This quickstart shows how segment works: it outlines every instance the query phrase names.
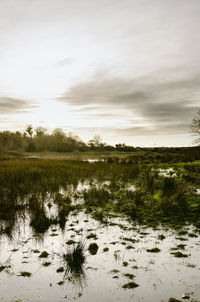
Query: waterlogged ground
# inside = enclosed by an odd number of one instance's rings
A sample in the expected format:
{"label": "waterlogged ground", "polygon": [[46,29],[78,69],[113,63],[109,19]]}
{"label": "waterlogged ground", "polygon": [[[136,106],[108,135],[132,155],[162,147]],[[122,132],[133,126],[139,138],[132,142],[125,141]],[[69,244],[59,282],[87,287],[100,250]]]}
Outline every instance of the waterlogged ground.
{"label": "waterlogged ground", "polygon": [[[106,223],[100,223],[82,210],[78,212],[76,211],[69,214],[63,231],[58,225],[51,225],[46,233],[42,235],[33,232],[29,225],[29,214],[16,218],[17,222],[11,239],[4,235],[0,239],[0,301],[24,301],[39,302],[72,301],[76,300],[81,302],[120,301],[143,301],[147,302],[168,301],[169,297],[180,299],[184,293],[189,293],[191,301],[200,301],[200,291],[199,281],[200,271],[200,264],[199,260],[200,250],[200,234],[193,226],[187,225],[176,230],[166,226],[150,227],[132,221],[128,221],[125,217],[113,215],[113,217],[106,218]],[[67,271],[63,255],[72,249],[79,242],[83,242],[85,259],[82,273],[76,276]],[[57,207],[48,196],[45,203],[45,211],[49,217],[57,216]],[[89,244],[95,242],[98,246],[98,252],[92,256],[88,250]],[[78,184],[75,191],[79,193],[84,189],[91,188],[88,182]],[[135,288],[123,288],[124,285],[134,281]],[[133,192],[135,189],[134,184],[126,187]],[[48,254],[43,258],[39,257],[45,250]],[[62,189],[59,191],[64,195],[66,190]],[[61,272],[57,272],[57,268],[62,268]],[[106,181],[103,185],[109,185]]]}
{"label": "waterlogged ground", "polygon": [[188,165],[157,167],[119,160],[97,161],[64,161],[33,159],[4,160],[0,164],[0,301],[13,302],[35,302],[78,301],[82,302],[121,301],[167,302],[171,296],[183,302],[182,296],[187,292],[191,302],[200,302],[200,289],[199,285],[200,267],[199,257],[200,253],[200,177],[200,168],[198,164]]}

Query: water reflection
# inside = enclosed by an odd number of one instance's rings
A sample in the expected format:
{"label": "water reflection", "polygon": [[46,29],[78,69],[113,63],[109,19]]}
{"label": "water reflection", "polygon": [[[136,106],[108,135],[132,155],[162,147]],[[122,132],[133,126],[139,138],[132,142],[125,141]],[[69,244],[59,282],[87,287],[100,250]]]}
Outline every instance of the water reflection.
{"label": "water reflection", "polygon": [[[20,183],[11,183],[0,185],[0,230],[1,234],[0,241],[0,275],[2,283],[1,297],[11,294],[6,300],[12,301],[16,298],[28,301],[29,297],[33,297],[31,301],[62,301],[66,295],[70,302],[77,298],[83,302],[97,300],[113,301],[119,299],[127,302],[131,300],[134,292],[134,299],[149,302],[167,300],[169,291],[178,298],[182,292],[192,288],[195,299],[200,293],[198,287],[199,263],[199,231],[188,224],[187,229],[175,231],[161,225],[149,225],[151,221],[149,216],[145,226],[144,221],[139,225],[136,219],[129,220],[120,214],[122,209],[126,213],[127,207],[131,207],[134,201],[136,206],[145,201],[144,195],[138,193],[137,188],[133,183],[111,180],[99,181],[95,178],[87,179],[79,178],[58,182],[50,175],[41,182],[35,176],[30,181],[21,179]],[[171,251],[179,247],[183,239],[185,252],[188,257],[183,259],[175,258]],[[129,282],[129,278],[133,278],[139,286],[131,292],[123,289],[123,285]],[[99,247],[94,254],[90,254],[88,249],[91,243]],[[156,254],[148,253],[147,249],[153,250],[156,246],[161,252]],[[14,293],[10,292],[6,284],[14,288]],[[113,211],[119,208],[119,214]],[[88,283],[88,291],[84,290]],[[111,205],[110,200],[114,202],[112,208]],[[44,258],[39,257],[43,253]],[[159,195],[154,197],[159,199]]]}

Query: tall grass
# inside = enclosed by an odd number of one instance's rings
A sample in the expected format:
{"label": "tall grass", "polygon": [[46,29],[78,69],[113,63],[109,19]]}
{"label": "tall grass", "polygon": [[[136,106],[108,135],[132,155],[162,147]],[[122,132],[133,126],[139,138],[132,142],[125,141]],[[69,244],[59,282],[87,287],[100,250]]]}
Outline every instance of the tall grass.
{"label": "tall grass", "polygon": [[63,260],[66,265],[66,273],[69,274],[67,273],[78,275],[84,275],[84,271],[83,266],[86,258],[85,257],[85,247],[84,243],[80,241],[74,246],[73,247],[71,250],[69,247],[67,252],[63,254]]}
{"label": "tall grass", "polygon": [[[192,197],[195,201],[195,196],[191,195],[191,179],[187,180],[186,176],[191,172],[197,175],[199,171],[199,167],[192,167],[187,165],[182,176],[176,177],[166,177],[159,175],[159,171],[155,166],[135,164],[125,161],[120,163],[116,161],[91,163],[79,161],[14,159],[15,160],[5,160],[0,162],[0,233],[11,235],[16,223],[18,217],[27,214],[30,219],[30,224],[35,232],[39,232],[44,233],[49,227],[52,224],[58,223],[62,229],[64,229],[67,216],[72,211],[78,208],[87,209],[91,211],[94,218],[102,222],[107,222],[106,216],[111,212],[122,213],[133,219],[145,219],[145,216],[150,215],[159,219],[159,215],[175,216],[184,213],[185,217],[189,214],[199,214],[191,209],[189,201]],[[83,204],[76,205],[72,203],[72,197],[75,198],[77,184],[85,180],[89,181],[91,187],[87,190],[80,191],[78,198],[82,197],[84,201]],[[57,217],[52,218],[47,216],[45,205],[49,195],[57,209]],[[126,184],[131,182],[136,184],[137,188],[135,192],[127,191]],[[110,184],[106,186],[99,185],[103,182],[109,180]],[[62,187],[69,193],[64,195],[60,193]]]}

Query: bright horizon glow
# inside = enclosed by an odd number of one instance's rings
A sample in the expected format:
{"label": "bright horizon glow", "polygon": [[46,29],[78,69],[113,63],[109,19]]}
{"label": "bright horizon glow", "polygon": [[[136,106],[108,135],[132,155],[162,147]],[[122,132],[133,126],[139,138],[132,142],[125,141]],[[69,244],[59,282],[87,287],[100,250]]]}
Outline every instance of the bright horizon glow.
{"label": "bright horizon glow", "polygon": [[64,0],[57,2],[50,0],[39,0],[28,4],[25,0],[16,0],[15,2],[5,1],[0,2],[0,17],[1,21],[0,40],[0,130],[24,130],[27,124],[31,124],[35,127],[42,126],[50,130],[60,127],[65,131],[75,133],[87,141],[97,134],[101,135],[104,141],[111,144],[122,142],[132,145],[153,146],[182,146],[191,145],[193,140],[189,131],[189,126],[199,106],[200,90],[200,66],[199,59],[200,43],[198,37],[200,2],[196,0],[182,0],[182,6],[178,0],[150,0],[139,1],[135,0],[115,1],[103,1],[90,0],[73,2]]}

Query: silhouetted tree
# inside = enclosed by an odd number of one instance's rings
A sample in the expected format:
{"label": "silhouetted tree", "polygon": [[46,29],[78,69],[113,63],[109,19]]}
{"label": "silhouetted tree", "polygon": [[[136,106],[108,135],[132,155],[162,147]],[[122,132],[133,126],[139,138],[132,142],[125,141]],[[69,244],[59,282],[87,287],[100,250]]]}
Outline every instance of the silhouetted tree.
{"label": "silhouetted tree", "polygon": [[35,131],[36,131],[36,136],[40,137],[46,135],[47,129],[42,127],[37,127]]}
{"label": "silhouetted tree", "polygon": [[199,143],[200,143],[200,110],[196,113],[195,117],[194,117],[190,127],[193,134],[193,135],[197,136],[196,142]]}
{"label": "silhouetted tree", "polygon": [[26,131],[29,135],[31,138],[33,134],[33,126],[31,125],[27,125],[26,130]]}

